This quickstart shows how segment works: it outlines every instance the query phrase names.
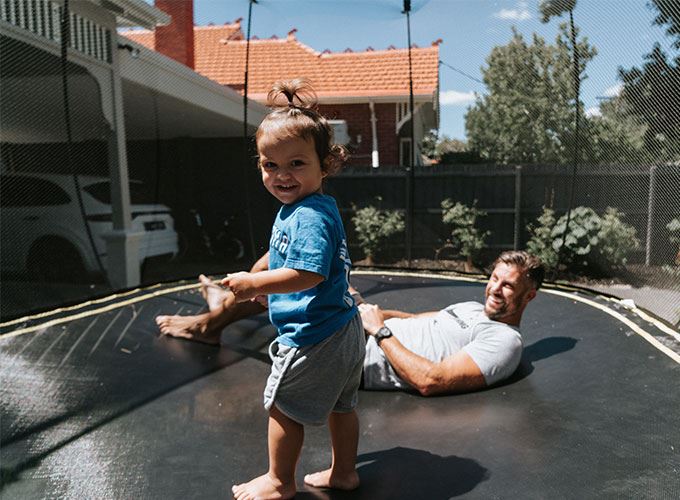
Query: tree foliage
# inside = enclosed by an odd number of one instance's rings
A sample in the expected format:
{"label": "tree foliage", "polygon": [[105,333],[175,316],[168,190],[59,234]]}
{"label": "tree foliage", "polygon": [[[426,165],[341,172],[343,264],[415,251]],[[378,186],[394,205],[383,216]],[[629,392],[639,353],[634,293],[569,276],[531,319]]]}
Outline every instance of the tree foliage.
{"label": "tree foliage", "polygon": [[[619,76],[623,83],[623,87],[620,98],[625,102],[627,115],[634,117],[645,124],[644,145],[648,158],[658,161],[680,161],[680,56],[676,56],[674,60],[670,59],[657,42],[645,57],[642,66],[628,69],[619,68]],[[676,0],[652,0],[649,5],[658,11],[654,23],[666,27],[666,33],[675,39],[672,46],[680,49],[680,9]]]}
{"label": "tree foliage", "polygon": [[657,15],[654,21],[654,24],[666,27],[666,33],[670,36],[675,38],[674,47],[680,49],[680,7],[678,4],[677,0],[651,0],[650,5],[657,10]]}
{"label": "tree foliage", "polygon": [[609,100],[602,102],[600,106],[600,115],[591,116],[583,123],[585,140],[583,141],[584,155],[590,162],[602,164],[612,164],[649,163],[651,159],[645,148],[645,137],[648,130],[648,126],[643,119],[631,112],[630,105],[618,95]]}
{"label": "tree foliage", "polygon": [[574,10],[576,4],[576,0],[539,0],[539,10],[542,16],[542,22],[548,22],[550,18],[559,16],[563,13]]}
{"label": "tree foliage", "polygon": [[[481,69],[488,93],[478,98],[466,114],[466,129],[470,148],[479,152],[482,158],[506,164],[513,163],[535,163],[539,162],[564,163],[570,160],[573,148],[575,125],[574,117],[577,104],[574,99],[573,63],[569,30],[566,24],[561,24],[554,46],[547,44],[543,38],[534,33],[530,44],[514,28],[512,38],[507,45],[495,47],[486,60],[487,66]],[[586,78],[585,70],[588,63],[596,54],[596,49],[589,44],[587,38],[577,39],[577,49],[579,53],[579,64],[578,73],[581,80]]]}

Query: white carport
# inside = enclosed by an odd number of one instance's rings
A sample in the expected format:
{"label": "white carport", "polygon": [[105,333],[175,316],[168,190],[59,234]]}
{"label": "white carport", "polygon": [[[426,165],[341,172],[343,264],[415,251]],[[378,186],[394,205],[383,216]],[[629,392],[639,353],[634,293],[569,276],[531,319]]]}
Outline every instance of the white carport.
{"label": "white carport", "polygon": [[[80,124],[75,125],[76,130],[87,129],[82,135],[105,137],[109,145],[109,172],[112,188],[113,232],[107,236],[107,272],[113,289],[129,288],[140,284],[140,272],[137,246],[139,235],[132,232],[126,144],[126,131],[139,137],[146,131],[155,129],[149,122],[159,110],[171,120],[164,120],[160,138],[187,136],[213,138],[243,136],[244,102],[240,94],[198,74],[191,69],[161,54],[134,43],[117,33],[118,27],[139,27],[150,29],[170,23],[170,16],[142,0],[72,0],[67,3],[70,13],[71,35],[68,51],[68,60],[83,67],[97,82],[101,100],[101,111],[106,123],[97,122],[97,117],[78,112]],[[36,0],[30,10],[11,0],[0,0],[0,30],[3,34],[59,57],[61,45],[61,15],[66,2],[62,0]],[[17,95],[4,97],[21,99],[30,98],[35,110],[41,110],[42,114],[18,116],[3,123],[3,137],[29,143],[62,142],[64,137],[50,137],[40,122],[61,99],[54,90],[58,85],[50,84],[44,93],[23,95],[20,84],[12,87]],[[267,111],[263,105],[248,100],[248,133],[253,133]],[[80,95],[84,90],[83,79],[69,78],[71,95]],[[31,81],[39,86],[40,81],[56,78],[37,74]],[[154,100],[146,99],[150,91],[155,96]]]}

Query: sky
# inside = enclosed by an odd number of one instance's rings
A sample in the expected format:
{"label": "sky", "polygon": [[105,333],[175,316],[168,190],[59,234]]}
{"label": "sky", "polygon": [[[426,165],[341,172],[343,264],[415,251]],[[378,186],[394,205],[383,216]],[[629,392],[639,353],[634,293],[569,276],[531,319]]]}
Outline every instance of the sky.
{"label": "sky", "polygon": [[[411,41],[419,46],[428,46],[439,37],[443,39],[440,49],[440,136],[465,139],[464,114],[477,95],[485,92],[481,70],[493,46],[508,44],[514,26],[528,41],[535,32],[551,44],[555,41],[559,23],[568,21],[566,15],[542,24],[538,10],[538,0],[412,0],[411,24]],[[341,51],[350,48],[355,51],[363,51],[369,46],[377,50],[393,46],[407,48],[407,27],[402,0],[259,0],[252,8],[251,35],[266,39],[276,34],[281,39],[294,27],[299,41],[320,52],[326,49]],[[648,54],[656,41],[668,54],[674,54],[671,44],[662,27],[651,25],[656,13],[648,6],[648,0],[578,0],[574,12],[575,23],[599,53],[586,69],[587,78],[582,85],[582,97],[588,114],[597,114],[599,102],[619,92],[618,67],[629,68],[642,65],[644,54]],[[194,0],[194,21],[196,25],[225,24],[242,17],[245,34],[249,0]]]}

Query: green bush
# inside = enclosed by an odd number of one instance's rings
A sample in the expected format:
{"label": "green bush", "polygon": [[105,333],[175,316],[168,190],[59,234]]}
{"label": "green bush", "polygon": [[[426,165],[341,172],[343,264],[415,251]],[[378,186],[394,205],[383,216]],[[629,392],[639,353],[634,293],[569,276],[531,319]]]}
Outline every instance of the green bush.
{"label": "green bush", "polygon": [[449,239],[447,240],[447,244],[454,246],[458,250],[460,255],[466,257],[466,266],[468,270],[472,270],[472,261],[476,256],[485,246],[485,239],[491,233],[488,231],[481,231],[476,227],[477,219],[486,215],[486,212],[476,208],[477,199],[473,202],[473,206],[469,207],[459,202],[454,203],[448,198],[441,202],[442,214],[442,221],[447,225],[452,227]]}
{"label": "green bush", "polygon": [[572,210],[568,234],[564,237],[567,218],[567,213],[555,221],[554,211],[545,207],[542,214],[537,220],[537,224],[529,224],[528,229],[531,237],[526,249],[541,258],[548,267],[555,267],[564,238],[564,246],[562,250],[562,263],[572,270],[588,274],[610,273],[613,269],[623,266],[627,263],[627,257],[639,244],[635,229],[621,220],[626,215],[612,207],[607,207],[603,215],[598,215],[592,208],[580,206]]}
{"label": "green bush", "polygon": [[376,256],[383,249],[386,242],[390,237],[404,231],[405,226],[402,214],[395,210],[383,210],[371,205],[360,209],[353,206],[355,214],[352,218],[355,228],[356,234],[360,247],[369,263],[373,263]]}
{"label": "green bush", "polygon": [[600,242],[598,249],[600,254],[604,260],[605,265],[611,267],[618,267],[627,265],[627,256],[639,246],[640,242],[636,237],[636,231],[634,227],[621,221],[625,214],[612,207],[607,207],[601,219],[601,227],[598,235]]}
{"label": "green bush", "polygon": [[557,265],[558,257],[558,252],[553,246],[554,239],[552,235],[552,231],[556,223],[555,214],[554,210],[544,207],[543,212],[537,219],[537,224],[529,224],[527,228],[531,237],[526,246],[528,252],[539,258],[547,268],[553,268]]}

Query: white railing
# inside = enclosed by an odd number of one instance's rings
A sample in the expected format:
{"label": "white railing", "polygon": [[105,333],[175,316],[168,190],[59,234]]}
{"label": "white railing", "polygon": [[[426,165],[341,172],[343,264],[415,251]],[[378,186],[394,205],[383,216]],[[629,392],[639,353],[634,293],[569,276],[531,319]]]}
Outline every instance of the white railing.
{"label": "white railing", "polygon": [[[50,0],[0,0],[0,19],[13,25],[55,42],[61,43],[61,24],[62,6]],[[70,35],[69,46],[77,51],[105,62],[111,63],[111,32],[106,28],[73,12],[70,15]]]}

